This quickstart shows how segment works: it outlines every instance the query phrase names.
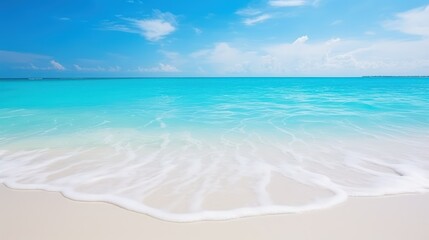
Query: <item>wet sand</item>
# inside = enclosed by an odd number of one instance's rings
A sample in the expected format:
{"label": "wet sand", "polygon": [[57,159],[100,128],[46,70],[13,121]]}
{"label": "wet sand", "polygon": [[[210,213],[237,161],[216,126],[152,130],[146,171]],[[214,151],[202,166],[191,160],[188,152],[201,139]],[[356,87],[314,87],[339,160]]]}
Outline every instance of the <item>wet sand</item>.
{"label": "wet sand", "polygon": [[291,239],[298,240],[305,239],[312,240],[317,239],[335,240],[352,239],[361,240],[402,239],[425,240],[429,239],[429,194],[416,194],[370,198],[352,198],[344,203],[332,208],[297,214],[290,214],[263,216],[244,218],[226,221],[212,221],[188,223],[177,223],[163,221],[149,216],[124,209],[108,203],[75,201],[63,197],[60,193],[30,190],[13,190],[0,184],[0,239],[9,240],[94,239],[181,239],[186,240],[199,239]]}

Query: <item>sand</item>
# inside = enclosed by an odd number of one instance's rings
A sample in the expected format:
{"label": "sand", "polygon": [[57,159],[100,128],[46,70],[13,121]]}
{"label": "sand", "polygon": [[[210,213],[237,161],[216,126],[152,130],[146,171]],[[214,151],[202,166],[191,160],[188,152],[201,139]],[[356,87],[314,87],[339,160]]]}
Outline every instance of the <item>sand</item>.
{"label": "sand", "polygon": [[197,239],[243,239],[247,240],[258,239],[289,239],[298,240],[302,239],[315,240],[324,239],[328,240],[343,239],[367,240],[396,239],[429,240],[429,194],[417,194],[372,198],[352,198],[344,203],[332,208],[298,214],[288,214],[252,217],[226,221],[213,221],[189,223],[176,223],[163,221],[146,215],[130,211],[108,203],[75,201],[63,197],[60,193],[52,192],[28,190],[12,190],[0,184],[0,240],[35,240],[100,239],[104,240],[115,239],[178,239],[188,240]]}

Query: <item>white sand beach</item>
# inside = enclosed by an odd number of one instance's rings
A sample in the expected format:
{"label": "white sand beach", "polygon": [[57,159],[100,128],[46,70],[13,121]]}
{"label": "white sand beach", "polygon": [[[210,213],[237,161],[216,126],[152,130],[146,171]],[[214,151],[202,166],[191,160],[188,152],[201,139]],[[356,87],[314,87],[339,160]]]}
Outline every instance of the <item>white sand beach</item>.
{"label": "white sand beach", "polygon": [[352,198],[344,203],[332,208],[297,214],[263,216],[244,218],[226,221],[212,221],[188,223],[176,223],[163,221],[149,216],[124,209],[108,203],[74,201],[63,197],[60,193],[30,190],[16,190],[0,185],[0,240],[18,240],[95,239],[184,239],[188,240],[197,239],[313,239],[322,239],[331,240],[340,239],[373,240],[387,239],[391,240],[398,239],[429,240],[429,194],[415,194],[369,198]]}
{"label": "white sand beach", "polygon": [[0,240],[429,240],[429,0],[387,1],[290,0],[145,1],[141,0],[26,1],[0,0],[0,158]]}

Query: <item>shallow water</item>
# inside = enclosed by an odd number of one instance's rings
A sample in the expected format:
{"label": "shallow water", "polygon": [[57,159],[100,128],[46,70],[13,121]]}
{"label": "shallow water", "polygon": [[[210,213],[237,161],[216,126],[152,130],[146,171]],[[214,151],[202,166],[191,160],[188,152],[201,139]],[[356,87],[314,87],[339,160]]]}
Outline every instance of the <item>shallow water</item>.
{"label": "shallow water", "polygon": [[80,200],[106,201],[163,219],[175,221],[192,221],[210,219],[224,219],[261,214],[298,212],[329,207],[346,200],[348,196],[375,196],[413,192],[426,192],[429,187],[429,79],[425,78],[163,78],[155,79],[0,80],[0,182],[16,188],[62,191],[66,196]]}

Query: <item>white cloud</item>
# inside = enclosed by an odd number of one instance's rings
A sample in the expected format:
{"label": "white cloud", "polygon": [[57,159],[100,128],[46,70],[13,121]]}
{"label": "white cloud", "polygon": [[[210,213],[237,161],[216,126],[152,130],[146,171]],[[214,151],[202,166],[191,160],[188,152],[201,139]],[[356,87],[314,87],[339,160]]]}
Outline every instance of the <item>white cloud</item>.
{"label": "white cloud", "polygon": [[396,14],[396,19],[384,22],[384,26],[389,29],[396,30],[408,34],[429,37],[429,5],[414,9],[404,12]]}
{"label": "white cloud", "polygon": [[306,43],[309,39],[310,38],[306,35],[304,36],[302,36],[296,39],[293,43],[294,44],[302,44]]}
{"label": "white cloud", "polygon": [[306,1],[304,0],[271,0],[268,2],[270,6],[277,7],[293,7],[302,6],[306,4]]}
{"label": "white cloud", "polygon": [[66,70],[66,68],[54,60],[52,60],[48,62],[44,62],[40,61],[37,63],[28,63],[24,65],[13,66],[9,66],[10,68],[15,69],[29,70],[44,71],[50,71],[54,70],[58,71],[62,71]]}
{"label": "white cloud", "polygon": [[158,41],[164,38],[168,35],[174,32],[177,24],[175,15],[168,12],[163,13],[155,9],[153,18],[138,19],[130,18],[120,18],[126,22],[122,23],[119,23],[111,21],[104,21],[102,29],[105,30],[118,31],[132,33],[136,33],[141,35],[149,41]]}
{"label": "white cloud", "polygon": [[222,73],[244,73],[249,71],[248,67],[258,56],[253,52],[247,52],[233,47],[228,43],[224,42],[220,42],[215,44],[214,48],[210,49],[205,49],[192,53],[191,57],[199,60],[197,66],[201,69],[207,69],[200,66],[200,64],[206,64],[212,67],[215,72]]}
{"label": "white cloud", "polygon": [[241,9],[237,11],[236,10],[236,14],[242,16],[252,16],[259,15],[263,12],[261,10],[252,8],[243,8],[245,9]]}
{"label": "white cloud", "polygon": [[159,73],[161,72],[168,73],[176,73],[181,71],[176,67],[172,65],[168,64],[159,63],[158,66],[148,68],[140,67],[138,69],[139,72]]}
{"label": "white cloud", "polygon": [[66,69],[65,67],[58,62],[54,60],[51,60],[50,63],[52,67],[56,70],[62,71]]}
{"label": "white cloud", "polygon": [[235,13],[243,18],[242,21],[244,24],[249,26],[252,25],[263,22],[269,19],[276,18],[281,18],[291,16],[284,13],[284,11],[278,8],[287,7],[292,7],[305,6],[303,5],[309,6],[311,5],[315,7],[319,5],[320,0],[266,0],[263,5],[259,5],[258,9],[254,7],[255,5],[240,9],[235,12]]}
{"label": "white cloud", "polygon": [[141,33],[147,40],[152,41],[157,41],[164,38],[166,36],[175,31],[176,29],[171,23],[166,21],[162,19],[149,19],[147,20],[135,20],[135,24],[141,31]]}
{"label": "white cloud", "polygon": [[177,69],[177,72],[179,72],[180,67],[186,65],[187,61],[186,57],[182,56],[180,53],[172,51],[161,50],[157,51],[162,55],[162,57],[160,61],[165,66],[169,65],[172,66]]}
{"label": "white cloud", "polygon": [[136,3],[138,4],[142,4],[144,3],[140,0],[128,0],[127,2],[132,4]]}
{"label": "white cloud", "polygon": [[38,54],[21,52],[8,51],[4,50],[0,50],[0,64],[3,63],[9,68],[16,69],[37,70],[44,71],[54,70],[61,71],[67,70],[64,66],[50,56]]}
{"label": "white cloud", "polygon": [[250,18],[247,18],[243,20],[243,22],[244,24],[249,26],[259,23],[261,23],[271,18],[271,16],[267,14],[264,14],[262,15]]}
{"label": "white cloud", "polygon": [[75,70],[85,72],[117,72],[121,70],[122,69],[118,66],[110,67],[103,67],[99,66],[93,67],[83,67],[77,64],[74,64],[74,66]]}
{"label": "white cloud", "polygon": [[241,9],[237,11],[236,12],[237,15],[244,17],[242,21],[245,25],[249,26],[254,25],[258,23],[261,23],[273,17],[269,14],[263,13],[263,11],[258,9],[247,7],[248,8]]}
{"label": "white cloud", "polygon": [[335,38],[331,39],[327,41],[326,42],[327,45],[330,45],[335,44],[341,41],[341,39],[339,38]]}
{"label": "white cloud", "polygon": [[429,40],[409,41],[363,41],[341,40],[337,38],[329,39],[323,42],[307,43],[308,37],[304,36],[291,43],[271,44],[252,48],[252,50],[236,47],[224,42],[215,44],[213,48],[201,50],[193,53],[191,57],[197,59],[195,68],[201,68],[207,71],[222,75],[236,74],[253,76],[257,75],[266,76],[349,76],[372,75],[429,75],[429,59],[428,51],[423,49],[429,49]]}

